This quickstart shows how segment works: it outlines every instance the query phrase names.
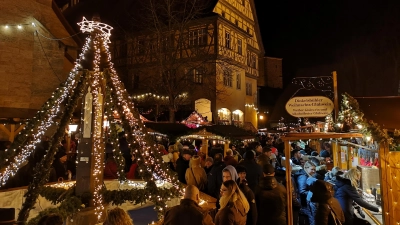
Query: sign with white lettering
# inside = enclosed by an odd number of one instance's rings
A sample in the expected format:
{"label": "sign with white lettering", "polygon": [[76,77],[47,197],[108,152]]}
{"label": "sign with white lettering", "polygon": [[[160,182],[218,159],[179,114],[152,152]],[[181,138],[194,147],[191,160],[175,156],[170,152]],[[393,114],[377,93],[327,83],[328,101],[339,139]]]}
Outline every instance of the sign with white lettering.
{"label": "sign with white lettering", "polygon": [[324,117],[331,113],[334,108],[334,104],[329,98],[322,96],[304,96],[302,97],[295,97],[290,99],[286,104],[286,110],[291,116],[298,117]]}

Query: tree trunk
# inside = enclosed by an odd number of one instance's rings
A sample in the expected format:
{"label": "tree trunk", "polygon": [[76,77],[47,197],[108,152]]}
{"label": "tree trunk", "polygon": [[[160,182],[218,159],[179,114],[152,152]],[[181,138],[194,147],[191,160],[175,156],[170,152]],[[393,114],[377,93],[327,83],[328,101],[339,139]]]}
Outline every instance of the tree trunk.
{"label": "tree trunk", "polygon": [[169,110],[169,122],[171,123],[175,123],[176,122],[175,119],[175,109],[170,107]]}

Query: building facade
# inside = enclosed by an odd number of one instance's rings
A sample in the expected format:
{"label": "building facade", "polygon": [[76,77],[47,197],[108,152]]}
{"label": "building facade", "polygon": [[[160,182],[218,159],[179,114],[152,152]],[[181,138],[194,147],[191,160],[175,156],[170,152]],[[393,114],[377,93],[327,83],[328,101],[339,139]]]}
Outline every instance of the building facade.
{"label": "building facade", "polygon": [[163,100],[169,110],[178,110],[179,105],[190,105],[192,109],[200,113],[210,121],[219,124],[231,124],[242,126],[248,123],[257,128],[257,81],[260,75],[259,60],[263,58],[264,52],[253,0],[219,0],[213,4],[206,16],[192,20],[183,26],[175,26],[174,29],[164,27],[161,32],[137,32],[126,38],[117,38],[112,44],[113,54],[115,65],[124,82],[125,86],[135,99],[145,99],[150,103],[149,96]]}
{"label": "building facade", "polygon": [[69,31],[73,30],[67,28],[68,24],[60,19],[60,12],[52,0],[39,1],[21,0],[19,1],[6,1],[2,3],[2,12],[0,15],[0,79],[2,83],[0,89],[0,117],[1,121],[0,138],[1,141],[8,140],[13,141],[14,135],[18,133],[22,127],[19,122],[32,117],[66,78],[73,66],[76,55],[78,43],[72,38],[58,40],[72,35]]}

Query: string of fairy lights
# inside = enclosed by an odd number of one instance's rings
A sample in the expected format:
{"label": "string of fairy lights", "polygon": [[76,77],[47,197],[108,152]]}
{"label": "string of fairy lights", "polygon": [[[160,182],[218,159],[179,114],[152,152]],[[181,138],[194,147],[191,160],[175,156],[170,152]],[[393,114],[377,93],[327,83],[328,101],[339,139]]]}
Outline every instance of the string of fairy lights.
{"label": "string of fairy lights", "polygon": [[94,68],[94,75],[93,73],[94,80],[92,84],[93,90],[93,94],[94,116],[95,120],[94,125],[94,130],[93,134],[94,138],[94,147],[93,154],[95,158],[93,163],[95,163],[93,172],[94,176],[94,193],[95,213],[99,221],[101,219],[104,208],[103,203],[102,196],[100,192],[102,188],[102,183],[99,178],[103,172],[103,163],[101,158],[104,148],[102,148],[101,138],[102,128],[101,119],[99,120],[103,115],[102,110],[102,102],[101,81],[101,77],[99,64],[101,59],[100,52],[100,42],[102,41],[96,32],[93,42],[95,53],[94,62],[93,60]]}
{"label": "string of fairy lights", "polygon": [[[82,53],[80,53],[79,57],[76,61],[74,67],[69,74],[65,82],[58,88],[52,94],[50,99],[46,101],[45,106],[50,108],[46,111],[40,111],[38,116],[34,117],[29,123],[33,123],[35,122],[39,123],[39,127],[34,127],[29,131],[32,132],[37,128],[37,133],[32,133],[32,140],[29,140],[28,144],[21,146],[16,146],[21,149],[12,159],[9,159],[10,163],[9,164],[0,175],[0,187],[6,184],[9,178],[14,176],[19,168],[26,163],[28,158],[34,151],[35,147],[42,139],[49,127],[53,125],[55,117],[57,116],[61,109],[62,102],[64,102],[71,92],[76,86],[76,78],[79,74],[79,70],[82,69],[81,63],[84,59],[84,55],[88,52],[89,48],[90,39],[89,36],[86,40]],[[12,151],[17,152],[18,148],[11,148],[4,150],[7,151]],[[51,102],[55,102],[52,107]],[[24,129],[29,126],[27,125]]]}

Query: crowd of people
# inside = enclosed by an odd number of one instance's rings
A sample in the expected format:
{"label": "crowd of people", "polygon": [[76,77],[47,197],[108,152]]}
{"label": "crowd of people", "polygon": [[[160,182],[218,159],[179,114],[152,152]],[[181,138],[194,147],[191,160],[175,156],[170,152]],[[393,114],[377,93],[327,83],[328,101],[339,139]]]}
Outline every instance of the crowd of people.
{"label": "crowd of people", "polygon": [[[263,142],[256,142],[237,147],[231,144],[224,158],[222,148],[212,148],[209,152],[211,157],[205,158],[203,154],[190,145],[179,145],[171,148],[170,154],[176,151],[180,154],[176,161],[169,157],[172,169],[176,170],[179,181],[188,185],[191,191],[195,187],[199,190],[217,199],[217,207],[218,211],[212,223],[206,215],[203,224],[243,224],[253,225],[272,224],[283,225],[287,224],[287,202],[285,160],[290,160],[292,174],[290,178],[293,183],[291,192],[292,200],[293,225],[335,225],[339,224],[350,225],[355,224],[363,214],[360,210],[358,218],[355,212],[355,208],[360,206],[375,212],[380,212],[380,208],[365,201],[361,196],[358,190],[361,173],[356,168],[344,172],[337,167],[332,168],[331,150],[328,142],[323,144],[322,149],[319,153],[304,143],[292,143],[291,156],[286,158],[283,154],[284,147],[281,140],[271,138]],[[194,201],[189,204],[196,210],[192,212],[202,212],[201,208],[197,205],[196,198],[188,198]],[[184,219],[176,222],[163,224],[185,224]],[[166,220],[171,222],[171,214],[167,213]],[[177,215],[177,207],[172,215]]]}
{"label": "crowd of people", "polygon": [[[324,143],[319,153],[304,143],[292,143],[290,157],[284,157],[284,143],[279,139],[262,137],[259,142],[243,143],[239,146],[231,144],[224,154],[223,146],[211,145],[207,156],[199,150],[200,146],[195,146],[190,143],[178,143],[170,144],[167,149],[163,144],[158,144],[158,150],[161,154],[163,159],[177,175],[179,181],[187,185],[185,196],[180,205],[172,208],[165,213],[164,224],[197,224],[220,224],[255,225],[270,224],[283,225],[287,224],[287,194],[292,195],[292,212],[294,225],[352,225],[357,218],[354,212],[356,207],[360,206],[376,212],[380,212],[380,208],[363,200],[358,191],[358,183],[360,179],[360,172],[356,169],[341,171],[338,167],[332,168],[330,143]],[[74,179],[75,175],[74,154],[66,155],[65,142],[60,145],[53,163],[49,181]],[[127,141],[121,133],[119,144],[125,163],[124,171],[128,179],[135,179],[139,178],[137,171],[138,166],[135,154],[131,152]],[[112,152],[113,146],[106,142],[104,179],[117,179],[119,169]],[[213,218],[199,206],[199,190],[217,199],[217,207],[218,211]],[[45,152],[47,140],[43,140],[37,147],[34,155],[26,167],[42,158]],[[290,178],[286,178],[285,160],[290,160],[292,174]],[[120,210],[120,215],[111,218],[104,224],[125,224],[112,222],[121,217],[121,221],[129,218],[122,219],[123,214]],[[286,190],[286,179],[291,179],[293,185],[289,194]],[[193,218],[202,218],[194,221]]]}

